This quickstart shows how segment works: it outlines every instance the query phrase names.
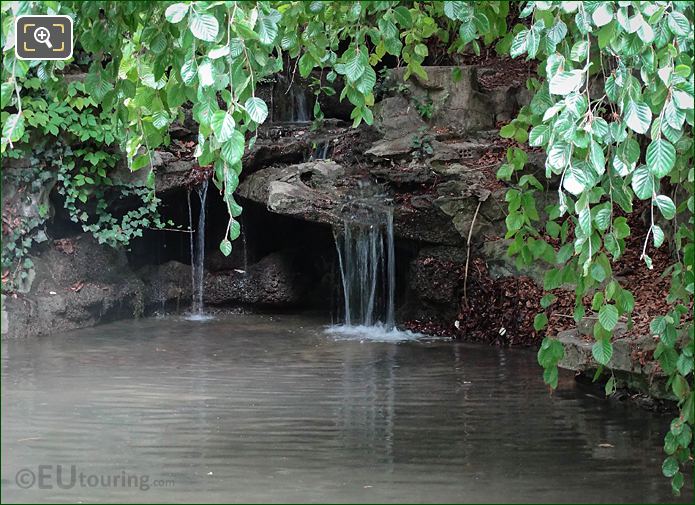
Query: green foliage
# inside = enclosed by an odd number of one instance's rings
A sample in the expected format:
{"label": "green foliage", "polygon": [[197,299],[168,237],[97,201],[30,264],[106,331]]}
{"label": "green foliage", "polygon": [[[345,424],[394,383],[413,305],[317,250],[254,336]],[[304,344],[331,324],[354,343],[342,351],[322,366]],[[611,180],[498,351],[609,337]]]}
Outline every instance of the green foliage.
{"label": "green foliage", "polygon": [[427,133],[427,127],[421,127],[418,131],[418,133],[413,135],[411,139],[411,147],[414,151],[413,156],[416,158],[425,158],[434,152],[432,145],[433,137]]}
{"label": "green foliage", "polygon": [[[648,251],[670,242],[675,249],[673,264],[663,273],[671,276],[672,286],[667,300],[673,309],[653,321],[651,331],[660,339],[655,353],[681,411],[666,439],[667,459],[662,470],[677,494],[684,481],[679,467],[693,457],[690,435],[677,439],[673,426],[692,432],[693,420],[692,358],[693,340],[692,308],[693,286],[693,165],[692,161],[693,91],[693,9],[690,3],[630,2],[527,2],[520,15],[531,22],[514,28],[508,53],[539,60],[539,79],[530,79],[529,88],[535,92],[532,102],[499,134],[523,142],[527,133],[530,146],[546,149],[546,177],[560,179],[557,204],[545,208],[547,234],[561,241],[558,250],[550,252],[559,266],[545,274],[545,289],[555,289],[561,285],[574,286],[576,293],[575,320],[585,315],[583,297],[593,293],[592,310],[598,313],[592,354],[600,368],[610,364],[613,350],[610,336],[621,318],[629,318],[634,308],[634,296],[614,276],[610,265],[623,255],[631,231],[621,213],[632,213],[634,198],[650,202],[649,229],[641,254],[646,269],[653,267]],[[525,263],[535,260],[530,247],[540,240],[532,187],[521,185],[522,167],[507,163],[500,168],[498,178],[518,183],[508,191],[507,237],[514,239],[509,251]],[[547,383],[552,385],[556,367],[547,337],[538,356]],[[616,388],[614,379],[605,385],[608,394]]]}
{"label": "green foliage", "polygon": [[[300,74],[307,78],[315,68],[326,74],[329,83],[342,75],[345,83],[340,100],[346,99],[353,105],[352,124],[373,123],[374,88],[377,80],[374,68],[387,54],[401,58],[407,67],[406,78],[412,74],[427,80],[422,64],[429,51],[425,41],[434,37],[446,42],[459,28],[466,42],[454,41],[455,50],[471,42],[478,51],[477,39],[482,36],[489,41],[506,30],[507,4],[497,1],[475,10],[466,2],[427,2],[419,4],[392,2],[147,2],[23,2],[3,4],[3,35],[4,51],[2,88],[3,118],[2,153],[15,149],[15,143],[29,140],[27,128],[46,128],[57,136],[62,129],[55,121],[72,115],[68,110],[40,110],[30,119],[29,107],[21,108],[29,81],[39,79],[42,88],[51,87],[55,105],[64,108],[66,93],[53,88],[65,83],[61,78],[70,67],[64,62],[16,62],[13,53],[13,16],[26,13],[54,12],[75,17],[76,54],[84,57],[83,65],[90,67],[78,98],[93,109],[94,121],[82,122],[73,133],[92,145],[60,171],[62,184],[73,215],[72,201],[84,203],[101,187],[108,185],[107,176],[91,171],[94,166],[108,175],[112,158],[96,159],[97,152],[114,153],[97,147],[96,143],[118,143],[132,172],[152,165],[152,151],[168,142],[168,126],[181,115],[181,108],[191,101],[199,130],[195,155],[200,166],[214,166],[213,179],[227,203],[229,214],[227,237],[221,238],[224,252],[235,234],[240,207],[233,199],[244,150],[254,142],[256,128],[268,118],[268,107],[256,93],[256,83],[282,69],[285,55],[297,61]],[[106,131],[107,122],[113,139],[93,139],[86,130]],[[424,102],[419,109],[424,118],[432,115],[433,106]],[[318,84],[317,93],[332,93],[334,88]],[[152,194],[143,207],[153,209],[156,202]],[[127,222],[145,226],[145,221],[135,217]],[[322,117],[317,99],[314,109],[317,119]],[[114,224],[109,220],[97,223],[98,227]],[[119,239],[118,234],[109,234],[106,240]]]}
{"label": "green foliage", "polygon": [[[314,2],[266,1],[238,2],[65,2],[3,3],[2,134],[0,149],[4,156],[17,158],[37,135],[68,136],[73,152],[57,169],[73,217],[81,204],[96,202],[97,213],[105,211],[103,191],[117,162],[111,143],[121,149],[132,172],[152,165],[153,150],[169,142],[168,128],[189,104],[199,128],[195,157],[201,166],[214,166],[213,179],[228,206],[229,222],[219,248],[226,255],[239,232],[240,207],[234,199],[244,151],[254,143],[256,128],[267,119],[268,107],[256,93],[257,82],[281,70],[286,59],[295,61],[300,75],[310,80],[316,95],[335,90],[311,74],[316,70],[332,84],[340,75],[345,83],[339,98],[352,104],[353,125],[372,124],[377,65],[388,55],[405,65],[404,76],[427,80],[424,64],[434,42],[453,52],[470,50],[479,55],[481,44],[494,45],[498,53],[538,60],[538,75],[527,83],[534,98],[500,134],[546,151],[545,177],[559,181],[557,202],[539,210],[535,199],[545,187],[537,177],[522,170],[528,158],[522,149],[510,148],[498,176],[509,183],[507,228],[510,250],[519,264],[542,260],[554,266],[545,274],[545,289],[574,285],[576,293],[575,320],[585,316],[584,296],[593,296],[592,310],[598,313],[593,354],[599,365],[609,364],[612,353],[611,333],[621,318],[630,319],[635,297],[616,278],[610,265],[623,255],[631,231],[623,214],[632,213],[635,199],[649,202],[649,231],[641,253],[646,268],[653,268],[649,250],[671,244],[677,254],[666,274],[671,276],[670,311],[653,326],[659,341],[656,354],[681,410],[664,442],[668,458],[662,468],[677,493],[684,481],[680,468],[692,455],[693,398],[692,371],[693,338],[690,313],[694,288],[692,123],[693,119],[693,6],[687,2],[528,2],[520,5],[522,23],[508,27],[509,2],[434,1]],[[74,15],[78,63],[89,70],[82,87],[66,85],[66,73],[72,68],[64,62],[26,62],[14,59],[14,15],[42,12]],[[546,384],[556,388],[563,349],[558,341],[546,336],[538,355]],[[88,220],[83,226],[114,230],[104,241],[125,242],[134,232],[119,236],[115,221]],[[423,133],[412,140],[418,154],[433,149]],[[144,206],[152,212],[155,204],[152,176]],[[138,229],[148,224],[142,214],[126,219]],[[435,111],[425,103],[418,110],[425,119]],[[37,81],[51,99],[33,94]],[[313,110],[318,121],[323,118],[317,99]],[[540,314],[534,324],[541,330],[547,323]],[[545,233],[560,244],[556,247],[545,241]]]}
{"label": "green foliage", "polygon": [[[43,183],[56,180],[58,192],[64,196],[64,205],[72,221],[81,225],[83,230],[92,233],[99,242],[111,245],[127,245],[133,237],[141,236],[143,227],[163,227],[157,213],[157,201],[152,190],[114,184],[110,175],[116,170],[120,157],[114,149],[119,133],[113,129],[111,116],[102,110],[86,90],[86,80],[59,81],[49,84],[36,77],[30,77],[23,82],[24,93],[21,97],[9,96],[5,104],[19,106],[26,121],[21,137],[16,138],[12,150],[3,152],[3,158],[23,157],[29,161],[32,168],[17,185],[19,191],[27,190],[35,194],[41,193]],[[41,219],[17,217],[18,223],[10,227],[10,232],[3,242],[3,272],[8,273],[4,278],[3,288],[10,291],[20,287],[29,267],[27,257],[31,244],[45,240],[45,233],[40,232],[48,216],[42,214]],[[108,209],[113,199],[134,198],[142,200],[141,206],[120,216],[114,216]]]}
{"label": "green foliage", "polygon": [[418,113],[425,121],[429,121],[434,116],[435,108],[433,100],[428,96],[426,96],[421,99],[415,99],[415,107]]}

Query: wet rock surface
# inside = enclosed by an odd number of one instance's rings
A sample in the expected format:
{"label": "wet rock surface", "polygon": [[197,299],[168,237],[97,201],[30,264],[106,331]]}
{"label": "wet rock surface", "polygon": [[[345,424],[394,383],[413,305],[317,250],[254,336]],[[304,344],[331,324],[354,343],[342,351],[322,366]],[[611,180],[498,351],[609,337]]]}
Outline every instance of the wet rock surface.
{"label": "wet rock surface", "polygon": [[[619,328],[613,341],[613,355],[608,365],[616,381],[616,387],[626,389],[630,391],[642,391],[655,398],[669,400],[676,400],[667,384],[667,377],[659,367],[657,362],[650,358],[656,348],[658,341],[648,335],[632,338],[621,338],[625,332],[626,328]],[[593,326],[593,319],[585,318],[576,329],[564,330],[556,336],[563,344],[566,353],[558,365],[562,368],[574,371],[588,378],[593,377],[599,366],[592,356],[592,348],[594,341],[592,337],[582,332],[582,326]]]}
{"label": "wet rock surface", "polygon": [[88,326],[114,319],[141,315],[144,309],[143,282],[133,274],[128,265],[124,253],[108,247],[99,245],[91,236],[84,235],[74,240],[64,240],[52,242],[32,257],[34,267],[29,273],[31,280],[27,293],[3,297],[3,306],[3,336],[17,337],[61,331]]}
{"label": "wet rock surface", "polygon": [[204,300],[207,305],[224,305],[247,304],[269,307],[279,307],[284,308],[302,305],[306,300],[308,286],[305,279],[299,272],[295,264],[297,260],[291,254],[278,252],[266,256],[246,270],[235,270],[206,275],[204,286]]}
{"label": "wet rock surface", "polygon": [[[245,155],[238,194],[243,204],[256,203],[270,213],[324,226],[341,226],[346,211],[369,195],[393,207],[395,238],[415,249],[416,260],[406,268],[409,300],[416,316],[451,326],[459,311],[460,276],[467,253],[466,241],[471,230],[471,255],[487,254],[484,244],[498,239],[504,229],[504,187],[493,178],[509,143],[496,135],[496,122],[505,115],[511,116],[523,100],[515,84],[492,90],[481,85],[490,76],[476,64],[459,67],[460,79],[451,81],[453,67],[429,67],[427,82],[414,77],[404,82],[402,69],[395,70],[382,84],[373,127],[350,128],[350,124],[327,118],[315,132],[302,111],[307,97],[299,91],[284,88],[289,82],[272,81],[264,92],[273,107],[273,121],[259,128],[257,138]],[[118,313],[124,316],[150,311],[178,310],[188,306],[191,295],[190,267],[186,256],[157,265],[146,265],[133,271],[123,254],[92,243],[84,236],[77,241],[77,257],[47,249],[45,258],[37,258],[36,280],[27,298],[48,296],[45,291],[59,291],[82,281],[85,285],[65,296],[84,294],[76,306],[89,305],[90,282],[111,293],[102,307],[83,308],[67,318],[79,325]],[[241,268],[235,244],[234,262],[225,261],[212,253],[206,264],[205,303],[218,306],[241,304],[280,307],[299,306],[314,288],[299,273],[293,253],[265,251],[260,260]],[[181,190],[187,191],[203,175],[194,158],[194,128],[189,117],[174,129],[170,146],[153,154],[153,164],[134,173],[124,170],[115,175],[119,182],[144,185],[154,169],[158,194],[168,206],[181,205]],[[498,254],[493,260],[502,264],[499,272],[517,274],[504,266],[509,262]],[[41,266],[50,262],[56,265],[51,277]]]}
{"label": "wet rock surface", "polygon": [[[499,243],[505,229],[504,220],[506,214],[505,185],[496,180],[496,171],[505,160],[506,150],[512,143],[499,137],[495,128],[498,120],[513,115],[525,99],[516,83],[489,89],[479,86],[490,74],[473,65],[459,68],[461,79],[454,83],[451,79],[452,67],[430,67],[426,69],[431,79],[423,81],[413,77],[404,83],[402,70],[393,71],[381,86],[381,99],[375,108],[374,128],[333,130],[329,158],[295,163],[278,159],[269,164],[257,164],[245,175],[238,189],[238,196],[263,206],[270,212],[324,225],[340,226],[354,202],[366,201],[368,194],[379,194],[379,200],[393,206],[395,238],[413,245],[419,251],[407,270],[407,291],[400,313],[403,317],[446,328],[449,333],[457,334],[454,324],[460,312],[462,282],[467,253],[490,262],[490,274],[498,278],[529,274],[536,280],[542,280],[542,265],[531,272],[520,272],[506,253],[506,245]],[[530,164],[542,169],[543,155],[530,152]],[[430,108],[425,115],[423,105]]]}

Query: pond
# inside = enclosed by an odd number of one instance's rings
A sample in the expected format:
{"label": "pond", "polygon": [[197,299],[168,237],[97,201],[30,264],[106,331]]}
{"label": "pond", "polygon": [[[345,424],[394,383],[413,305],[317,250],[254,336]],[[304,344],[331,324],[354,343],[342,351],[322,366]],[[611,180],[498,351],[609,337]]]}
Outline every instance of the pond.
{"label": "pond", "polygon": [[[208,502],[529,502],[618,502],[673,501],[668,480],[660,476],[662,438],[670,418],[616,401],[596,398],[576,384],[570,375],[562,375],[560,389],[551,396],[542,382],[534,351],[459,344],[443,340],[367,341],[325,333],[324,321],[309,316],[245,315],[198,321],[170,318],[120,322],[57,336],[2,341],[2,502],[164,502],[185,501]],[[692,487],[679,500],[692,501]]]}

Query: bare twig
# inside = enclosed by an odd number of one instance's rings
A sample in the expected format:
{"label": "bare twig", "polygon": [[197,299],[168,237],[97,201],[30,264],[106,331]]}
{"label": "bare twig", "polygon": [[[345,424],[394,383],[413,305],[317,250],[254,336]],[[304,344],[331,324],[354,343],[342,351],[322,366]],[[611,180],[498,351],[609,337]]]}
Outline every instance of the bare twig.
{"label": "bare twig", "polygon": [[284,94],[290,93],[289,92],[293,84],[298,64],[299,58],[300,60],[299,56],[298,56],[295,61],[294,69],[291,73],[291,75],[288,87]]}
{"label": "bare twig", "polygon": [[155,227],[148,227],[148,229],[160,231],[167,231],[185,233],[195,233],[195,230],[190,229],[188,230],[179,229],[162,227],[163,228]]}
{"label": "bare twig", "polygon": [[467,289],[468,272],[469,264],[470,252],[470,248],[472,233],[474,226],[480,207],[483,201],[479,199],[478,204],[471,223],[467,240],[467,251],[465,267],[464,276],[464,285],[463,289],[464,303],[465,308],[468,308]]}

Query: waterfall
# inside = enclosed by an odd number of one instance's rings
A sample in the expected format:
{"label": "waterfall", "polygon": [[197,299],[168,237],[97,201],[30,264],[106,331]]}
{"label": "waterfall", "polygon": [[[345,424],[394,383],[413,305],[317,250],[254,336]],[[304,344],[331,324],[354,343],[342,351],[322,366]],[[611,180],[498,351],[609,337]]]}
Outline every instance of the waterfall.
{"label": "waterfall", "polygon": [[281,74],[277,74],[272,87],[270,103],[271,103],[270,122],[280,122],[307,123],[311,121],[311,110],[308,100],[307,94],[308,90],[299,79]]}
{"label": "waterfall", "polygon": [[331,141],[327,139],[327,140],[318,141],[315,146],[313,150],[311,155],[310,160],[325,160],[330,159],[330,153]]}
{"label": "waterfall", "polygon": [[188,193],[188,205],[190,229],[190,247],[192,278],[192,309],[191,311],[194,316],[203,316],[204,312],[203,299],[205,245],[205,207],[208,185],[208,181],[206,178],[196,190],[200,201],[200,209],[197,228],[195,232],[195,238],[193,231],[193,222],[191,206],[190,190]]}
{"label": "waterfall", "polygon": [[193,220],[192,216],[191,193],[190,188],[187,193],[188,214],[189,220],[189,235],[190,255],[191,271],[192,293],[194,294],[196,290],[195,279],[195,266],[194,261],[195,255],[194,251],[195,247],[194,235]]}
{"label": "waterfall", "polygon": [[355,214],[345,217],[342,229],[336,229],[334,233],[341,277],[344,306],[344,327],[384,326],[387,331],[394,330],[395,276],[395,253],[393,227],[393,210],[389,207],[380,209],[375,207],[370,207],[368,213],[364,212],[367,208]]}
{"label": "waterfall", "polygon": [[387,215],[386,231],[387,235],[386,239],[387,243],[387,258],[388,258],[386,279],[387,283],[387,300],[386,325],[389,330],[395,327],[395,251],[393,225],[393,212],[390,208]]}
{"label": "waterfall", "polygon": [[243,253],[243,270],[246,275],[248,272],[248,260],[247,237],[246,239],[247,233],[247,228],[245,220],[242,213],[238,219],[240,224]]}
{"label": "waterfall", "polygon": [[309,122],[310,118],[306,95],[305,90],[300,87],[292,86],[290,91],[291,95],[292,111],[292,122]]}

